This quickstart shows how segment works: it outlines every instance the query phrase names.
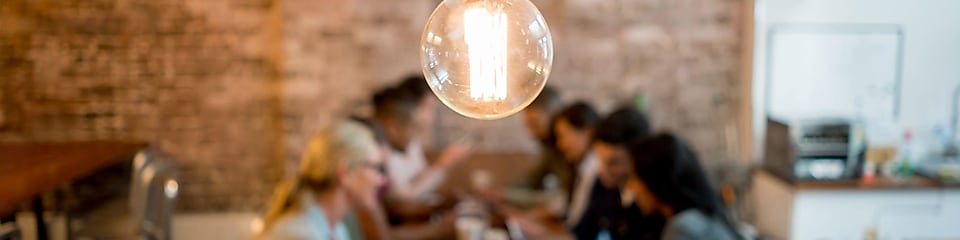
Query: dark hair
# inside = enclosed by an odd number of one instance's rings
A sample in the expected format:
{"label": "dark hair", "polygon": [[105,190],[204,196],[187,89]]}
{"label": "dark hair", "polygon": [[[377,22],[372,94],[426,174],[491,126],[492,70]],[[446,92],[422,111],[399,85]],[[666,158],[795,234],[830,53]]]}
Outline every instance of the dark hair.
{"label": "dark hair", "polygon": [[555,112],[554,111],[561,106],[561,100],[559,92],[554,88],[550,86],[545,86],[538,96],[534,100],[529,106],[529,108],[533,108],[543,110],[549,113]]}
{"label": "dark hair", "polygon": [[645,114],[637,110],[633,107],[620,107],[602,120],[600,122],[594,134],[594,140],[615,145],[624,146],[638,140],[649,136],[651,131],[649,123]]}
{"label": "dark hair", "polygon": [[379,119],[391,119],[398,120],[402,122],[407,122],[411,121],[413,117],[413,113],[417,106],[419,99],[414,94],[399,87],[389,87],[391,88],[386,88],[374,94],[373,98],[374,112],[374,116]]}
{"label": "dark hair", "polygon": [[721,220],[735,236],[739,236],[725,210],[721,199],[718,194],[710,184],[694,152],[685,141],[671,134],[661,134],[632,143],[629,150],[634,162],[634,170],[638,178],[642,180],[651,193],[665,203],[669,204],[677,214],[690,209],[700,210],[704,215]]}
{"label": "dark hair", "polygon": [[396,88],[402,89],[407,92],[411,94],[418,99],[425,97],[431,91],[424,77],[420,74],[410,74],[403,79]]}
{"label": "dark hair", "polygon": [[377,144],[388,144],[389,141],[385,132],[381,126],[374,121],[370,119],[357,116],[350,116],[350,120],[357,122],[368,128],[371,132]]}
{"label": "dark hair", "polygon": [[551,122],[551,130],[561,119],[567,122],[576,129],[584,130],[582,129],[593,129],[600,120],[598,113],[588,104],[582,101],[578,101],[566,107],[557,114],[556,114]]}

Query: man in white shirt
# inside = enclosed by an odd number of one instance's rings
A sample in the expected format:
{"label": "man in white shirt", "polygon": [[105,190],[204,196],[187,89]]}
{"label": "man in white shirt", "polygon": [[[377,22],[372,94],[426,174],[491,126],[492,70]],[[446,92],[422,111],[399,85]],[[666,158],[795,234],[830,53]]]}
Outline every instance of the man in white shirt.
{"label": "man in white shirt", "polygon": [[391,186],[397,196],[407,199],[425,201],[429,201],[433,196],[434,191],[438,188],[446,177],[447,172],[452,164],[449,160],[432,165],[428,165],[424,155],[422,145],[417,141],[411,141],[403,152],[392,149],[386,165],[386,171],[388,176],[391,180]]}
{"label": "man in white shirt", "polygon": [[[412,84],[408,81],[399,86],[386,89],[374,95],[374,120],[385,132],[391,147],[391,153],[386,164],[386,172],[389,182],[388,201],[387,205],[395,205],[392,209],[403,212],[421,208],[424,204],[429,205],[434,198],[436,190],[446,178],[447,173],[455,164],[464,159],[470,150],[467,146],[459,144],[452,144],[445,149],[432,164],[428,164],[423,147],[419,141],[419,135],[426,128],[432,124],[432,105],[429,100],[436,101],[419,87],[425,88],[425,81],[421,82],[422,86]],[[390,215],[409,215],[404,212]],[[420,205],[421,207],[415,207],[411,205]],[[429,208],[424,210],[430,213]]]}

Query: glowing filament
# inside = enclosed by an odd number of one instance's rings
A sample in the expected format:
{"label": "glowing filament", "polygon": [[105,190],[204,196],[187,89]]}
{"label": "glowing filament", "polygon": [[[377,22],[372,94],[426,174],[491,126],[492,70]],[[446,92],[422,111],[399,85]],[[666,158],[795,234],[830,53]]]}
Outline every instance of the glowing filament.
{"label": "glowing filament", "polygon": [[470,96],[475,100],[488,101],[503,101],[507,96],[507,16],[500,10],[489,11],[482,7],[473,7],[464,11],[464,37],[467,47],[469,63]]}

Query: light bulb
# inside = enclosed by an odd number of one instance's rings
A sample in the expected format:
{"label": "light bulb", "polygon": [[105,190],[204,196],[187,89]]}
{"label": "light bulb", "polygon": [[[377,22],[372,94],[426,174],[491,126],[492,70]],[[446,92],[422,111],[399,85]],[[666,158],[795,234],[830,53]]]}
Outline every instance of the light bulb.
{"label": "light bulb", "polygon": [[530,104],[542,90],[548,80],[553,58],[553,49],[551,36],[543,16],[529,0],[444,0],[432,13],[426,25],[421,41],[421,64],[427,83],[442,103],[456,112],[468,117],[480,119],[499,119],[514,114]]}

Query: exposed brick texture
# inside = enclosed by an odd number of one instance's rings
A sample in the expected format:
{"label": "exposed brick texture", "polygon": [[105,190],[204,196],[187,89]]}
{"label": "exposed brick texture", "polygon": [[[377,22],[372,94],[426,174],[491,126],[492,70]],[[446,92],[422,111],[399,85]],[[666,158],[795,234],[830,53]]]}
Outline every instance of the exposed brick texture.
{"label": "exposed brick texture", "polygon": [[[104,139],[138,139],[151,142],[177,157],[184,167],[181,209],[190,211],[245,210],[261,209],[276,180],[294,163],[310,135],[338,114],[365,113],[367,96],[376,89],[393,83],[405,74],[419,72],[417,49],[422,27],[438,0],[193,0],[1,0],[0,5],[0,141],[54,141]],[[652,118],[657,129],[675,131],[691,140],[704,159],[725,159],[736,155],[738,105],[750,98],[739,96],[738,70],[740,62],[741,0],[535,0],[553,31],[556,58],[549,84],[559,88],[567,100],[584,99],[593,102],[604,112],[639,91],[648,96]],[[438,146],[469,133],[477,136],[479,152],[520,152],[534,149],[518,116],[496,121],[469,120],[439,106],[437,124],[427,134],[427,145]]]}
{"label": "exposed brick texture", "polygon": [[46,0],[0,0],[0,85],[4,120],[0,136],[1,141],[63,141],[109,139],[132,139],[148,141],[177,157],[182,163],[182,208],[209,211],[225,209],[259,209],[279,174],[281,126],[279,111],[279,66],[274,59],[280,42],[270,43],[272,31],[269,19],[274,4],[269,1],[188,1],[184,0],[142,1],[91,0],[75,1]]}

